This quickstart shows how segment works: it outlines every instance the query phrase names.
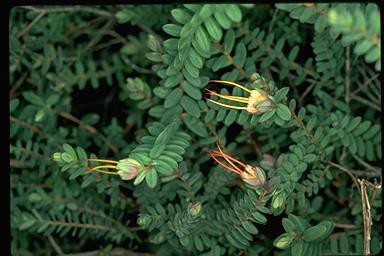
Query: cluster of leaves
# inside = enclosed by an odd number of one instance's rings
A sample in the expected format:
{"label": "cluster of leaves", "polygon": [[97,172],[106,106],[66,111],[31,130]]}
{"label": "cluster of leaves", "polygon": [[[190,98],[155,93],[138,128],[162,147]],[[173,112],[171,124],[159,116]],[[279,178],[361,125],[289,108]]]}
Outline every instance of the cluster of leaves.
{"label": "cluster of leaves", "polygon": [[[26,6],[13,8],[10,14],[10,136],[12,255],[47,255],[83,252],[88,249],[104,251],[121,250],[128,255],[154,252],[158,255],[304,255],[377,254],[381,248],[381,169],[378,165],[382,157],[380,116],[381,112],[380,57],[380,14],[376,4],[238,4],[221,4],[123,5],[115,6]],[[243,110],[226,108],[204,100],[204,89],[214,90],[225,97],[205,96],[228,105],[233,103],[227,96],[250,98],[246,90],[208,81],[218,79],[236,82],[249,90],[261,90],[267,94],[270,105],[266,111],[254,114]],[[215,163],[207,152],[218,143],[227,154],[252,166],[262,168],[266,174],[264,186],[253,187]],[[128,158],[139,170],[131,181],[114,174],[112,164]],[[106,162],[111,170],[96,171],[103,167],[94,159]]]}

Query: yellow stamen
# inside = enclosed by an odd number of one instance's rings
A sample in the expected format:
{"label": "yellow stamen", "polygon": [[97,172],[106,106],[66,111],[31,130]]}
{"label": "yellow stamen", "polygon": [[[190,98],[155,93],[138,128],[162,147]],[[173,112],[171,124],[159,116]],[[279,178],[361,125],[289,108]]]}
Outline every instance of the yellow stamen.
{"label": "yellow stamen", "polygon": [[218,102],[208,99],[207,100],[215,104],[226,107],[236,109],[246,110],[248,108],[246,107],[233,106],[225,104]]}
{"label": "yellow stamen", "polygon": [[112,174],[116,175],[119,173],[115,172],[107,171],[99,170],[97,169],[110,168],[117,169],[117,167],[112,165],[104,165],[100,166],[94,167],[89,171],[96,171],[101,173]]}
{"label": "yellow stamen", "polygon": [[88,161],[92,161],[106,163],[113,163],[117,164],[119,162],[117,161],[111,160],[97,159],[88,159]]}
{"label": "yellow stamen", "polygon": [[242,89],[248,92],[249,93],[251,93],[251,90],[250,90],[245,87],[241,85],[230,81],[220,80],[210,80],[210,82],[222,83],[227,84],[233,85]]}
{"label": "yellow stamen", "polygon": [[213,95],[226,99],[235,101],[244,103],[248,103],[248,99],[244,97],[236,96],[224,95],[217,93],[213,91],[209,93],[212,95]]}

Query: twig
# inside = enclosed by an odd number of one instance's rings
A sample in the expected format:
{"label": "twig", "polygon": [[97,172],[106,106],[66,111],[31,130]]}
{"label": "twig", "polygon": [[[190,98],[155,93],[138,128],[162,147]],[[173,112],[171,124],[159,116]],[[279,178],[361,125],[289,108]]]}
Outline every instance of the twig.
{"label": "twig", "polygon": [[370,250],[371,230],[372,220],[371,218],[370,205],[367,194],[364,179],[360,180],[359,178],[358,181],[360,185],[361,198],[362,206],[363,217],[364,225],[364,255],[370,255]]}
{"label": "twig", "polygon": [[312,140],[315,144],[319,147],[320,151],[324,152],[324,150],[321,144],[320,143],[314,136],[307,128],[299,117],[298,117],[294,111],[291,112],[293,117],[297,123],[304,131]]}
{"label": "twig", "polygon": [[310,86],[308,86],[301,96],[300,95],[299,102],[302,102],[308,93],[312,90],[316,83],[311,83]]}
{"label": "twig", "polygon": [[72,222],[54,221],[47,221],[43,220],[39,222],[45,223],[49,225],[58,226],[73,227],[91,229],[95,229],[107,231],[111,230],[111,227],[106,226],[102,225],[92,224],[78,223]]}
{"label": "twig", "polygon": [[10,166],[11,168],[15,168],[22,169],[32,167],[29,165],[25,162],[21,160],[15,159],[10,159]]}
{"label": "twig", "polygon": [[103,32],[109,30],[113,25],[115,20],[113,19],[109,19],[103,26],[103,27],[98,30],[96,34],[92,39],[87,45],[84,50],[84,52],[86,52],[88,51],[101,40],[103,36]]}
{"label": "twig", "polygon": [[42,130],[38,127],[31,124],[27,122],[16,118],[17,117],[10,116],[10,121],[22,126],[23,126],[33,131],[41,134],[46,137],[50,137],[52,136]]}
{"label": "twig", "polygon": [[346,52],[345,69],[345,92],[345,100],[347,104],[348,105],[349,105],[350,97],[350,48],[348,45],[346,48]]}
{"label": "twig", "polygon": [[48,235],[48,239],[50,243],[54,249],[57,254],[60,255],[64,255],[63,251],[61,249],[55,241],[53,237],[50,235]]}
{"label": "twig", "polygon": [[95,128],[93,126],[86,124],[85,124],[80,120],[71,114],[66,112],[58,111],[57,110],[58,115],[73,122],[78,124],[79,126],[83,126],[89,133],[94,134],[98,134],[100,137],[113,152],[116,153],[118,152],[118,148],[111,143],[108,139]]}
{"label": "twig", "polygon": [[357,225],[352,224],[340,223],[334,223],[334,227],[342,228],[347,229],[358,229],[362,227]]}
{"label": "twig", "polygon": [[9,95],[10,98],[14,97],[18,88],[21,86],[28,75],[28,72],[24,72],[21,76],[15,83],[11,88]]}
{"label": "twig", "polygon": [[356,178],[351,171],[347,168],[341,165],[334,163],[330,161],[327,161],[327,163],[345,172],[351,177],[353,181],[356,185],[358,188],[359,186],[359,185],[356,179]]}
{"label": "twig", "polygon": [[381,106],[379,106],[374,103],[363,98],[362,97],[355,94],[351,94],[351,98],[362,103],[375,109],[380,112],[381,112]]}
{"label": "twig", "polygon": [[[111,256],[155,256],[155,254],[150,252],[136,252],[121,248],[117,247],[119,248],[115,248],[108,252],[108,255]],[[101,250],[102,251],[97,250],[93,251],[89,251],[87,252],[75,253],[66,254],[63,256],[96,256],[101,254],[99,253],[103,251]]]}
{"label": "twig", "polygon": [[128,58],[127,57],[122,55],[121,57],[125,63],[132,67],[135,70],[141,73],[146,74],[152,74],[155,73],[151,70],[140,67],[134,63]]}
{"label": "twig", "polygon": [[376,173],[377,173],[381,174],[382,169],[378,167],[375,167],[366,162],[362,159],[356,155],[354,154],[352,154],[353,158],[354,158],[361,164],[368,169],[374,171]]}
{"label": "twig", "polygon": [[35,19],[26,27],[20,32],[18,33],[17,38],[19,38],[27,33],[46,13],[47,12],[41,11]]}
{"label": "twig", "polygon": [[82,6],[71,6],[52,8],[38,8],[31,6],[20,6],[20,8],[27,9],[36,12],[52,13],[57,12],[77,12],[82,11],[96,14],[110,18],[115,18],[114,14],[107,11],[102,10],[90,7]]}

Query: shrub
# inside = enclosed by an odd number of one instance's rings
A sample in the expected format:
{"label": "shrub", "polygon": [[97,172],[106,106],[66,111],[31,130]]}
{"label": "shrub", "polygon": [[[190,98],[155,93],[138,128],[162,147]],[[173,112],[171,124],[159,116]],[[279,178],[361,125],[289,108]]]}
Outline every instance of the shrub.
{"label": "shrub", "polygon": [[92,251],[93,255],[249,255],[347,255],[378,254],[381,249],[381,166],[381,127],[379,121],[381,106],[380,13],[376,4],[226,4],[127,5],[101,6],[19,6],[10,11],[10,151],[11,181],[11,255],[51,255]]}

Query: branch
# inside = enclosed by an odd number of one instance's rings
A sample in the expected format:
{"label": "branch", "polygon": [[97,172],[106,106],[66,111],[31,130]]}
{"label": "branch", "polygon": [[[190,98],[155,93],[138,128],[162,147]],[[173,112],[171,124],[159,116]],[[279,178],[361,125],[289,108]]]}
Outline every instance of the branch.
{"label": "branch", "polygon": [[36,18],[26,27],[20,32],[18,33],[17,38],[19,38],[24,35],[27,34],[30,29],[45,15],[45,12],[43,11],[41,12],[40,12]]}
{"label": "branch", "polygon": [[345,100],[347,104],[348,105],[349,105],[350,97],[350,48],[348,45],[346,48],[346,52],[345,69],[345,92]]}
{"label": "branch", "polygon": [[48,235],[48,239],[50,243],[54,249],[57,254],[61,256],[62,255],[64,255],[63,251],[61,249],[57,244],[54,239],[51,235]]}
{"label": "branch", "polygon": [[382,170],[381,168],[377,167],[375,167],[366,162],[362,159],[356,155],[354,154],[352,154],[353,158],[354,158],[361,164],[368,169],[378,174],[381,174]]}
{"label": "branch", "polygon": [[[136,252],[128,250],[123,248],[117,247],[108,252],[108,255],[111,256],[155,256],[155,254],[150,252]],[[94,251],[93,251],[77,253],[64,254],[64,256],[94,256],[101,255],[101,252],[104,250],[96,250]]]}
{"label": "branch", "polygon": [[82,11],[96,14],[110,18],[115,18],[114,14],[110,12],[91,7],[83,6],[68,6],[64,7],[48,8],[38,8],[31,6],[21,6],[19,7],[25,9],[40,13],[46,13],[65,12],[78,12]]}
{"label": "branch", "polygon": [[50,137],[52,136],[42,130],[38,127],[31,124],[27,122],[16,118],[17,117],[10,116],[10,121],[22,126],[23,126],[35,132],[39,133],[44,136],[46,137]]}
{"label": "branch", "polygon": [[128,58],[126,56],[122,55],[121,57],[125,63],[132,67],[135,70],[141,73],[146,74],[152,74],[155,73],[151,70],[140,67],[134,63]]}
{"label": "branch", "polygon": [[370,255],[370,248],[371,232],[372,218],[371,220],[370,204],[368,198],[364,179],[360,180],[360,178],[358,181],[360,185],[361,197],[362,208],[364,224],[364,255]]}
{"label": "branch", "polygon": [[351,171],[347,168],[341,165],[334,163],[330,161],[327,161],[327,163],[347,173],[352,179],[358,188],[359,186],[359,185],[356,178]]}
{"label": "branch", "polygon": [[376,105],[376,104],[363,98],[362,97],[355,94],[351,94],[351,98],[355,100],[360,102],[361,103],[373,108],[380,112],[381,112],[381,107],[380,105]]}

